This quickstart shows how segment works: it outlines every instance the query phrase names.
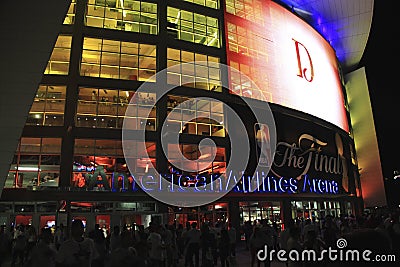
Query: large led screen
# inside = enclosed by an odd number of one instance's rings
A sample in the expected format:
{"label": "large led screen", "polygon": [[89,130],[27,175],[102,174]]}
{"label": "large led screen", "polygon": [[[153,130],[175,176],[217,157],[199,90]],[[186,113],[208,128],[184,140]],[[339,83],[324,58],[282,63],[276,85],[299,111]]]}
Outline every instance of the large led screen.
{"label": "large led screen", "polygon": [[[225,12],[225,26],[227,42],[227,61],[229,66],[239,69],[241,73],[235,72],[230,72],[230,90],[242,96],[268,101],[313,115],[334,124],[347,131],[349,130],[337,62],[334,50],[320,34],[300,18],[283,7],[271,1],[254,1],[227,0]],[[246,77],[250,78],[257,86],[249,82]]]}

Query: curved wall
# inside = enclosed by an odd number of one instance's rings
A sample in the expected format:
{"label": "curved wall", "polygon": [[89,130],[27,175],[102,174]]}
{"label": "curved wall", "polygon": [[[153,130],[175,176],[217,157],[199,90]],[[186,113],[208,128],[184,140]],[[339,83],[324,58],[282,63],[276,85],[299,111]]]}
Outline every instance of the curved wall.
{"label": "curved wall", "polygon": [[239,69],[259,86],[253,89],[243,77],[230,76],[231,91],[240,95],[257,99],[264,100],[304,112],[313,115],[338,126],[348,132],[349,128],[346,114],[344,97],[335,52],[326,40],[315,30],[311,26],[283,7],[271,1],[264,1],[258,6],[254,6],[254,16],[242,13],[233,7],[225,9],[225,28],[227,44],[227,63],[232,67]]}

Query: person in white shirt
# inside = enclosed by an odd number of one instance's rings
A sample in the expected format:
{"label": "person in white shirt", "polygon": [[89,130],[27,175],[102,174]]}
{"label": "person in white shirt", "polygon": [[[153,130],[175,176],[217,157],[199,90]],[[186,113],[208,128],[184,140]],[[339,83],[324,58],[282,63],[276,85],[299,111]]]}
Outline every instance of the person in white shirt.
{"label": "person in white shirt", "polygon": [[60,247],[56,256],[56,260],[57,266],[91,267],[93,259],[97,258],[98,256],[97,252],[94,245],[94,241],[91,239],[83,236],[84,232],[84,226],[82,220],[77,219],[72,222],[71,229],[71,238],[62,243]]}
{"label": "person in white shirt", "polygon": [[160,231],[159,226],[152,222],[151,223],[149,229],[149,235],[147,241],[150,249],[149,250],[149,256],[151,264],[151,266],[156,267],[162,267],[163,265],[164,256],[163,253],[164,249],[164,245],[162,239],[162,238],[159,232]]}

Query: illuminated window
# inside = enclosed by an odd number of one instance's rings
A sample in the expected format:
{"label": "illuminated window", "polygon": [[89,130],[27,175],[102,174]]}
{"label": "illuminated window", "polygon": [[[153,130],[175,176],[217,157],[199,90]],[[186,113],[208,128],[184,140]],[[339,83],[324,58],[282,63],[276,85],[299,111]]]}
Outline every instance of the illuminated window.
{"label": "illuminated window", "polygon": [[331,215],[335,217],[339,217],[341,213],[340,208],[340,203],[335,201],[325,201],[321,202],[313,201],[291,201],[292,219],[299,218],[308,219],[319,218],[323,218],[328,215]]}
{"label": "illuminated window", "polygon": [[[125,122],[125,129],[135,130],[144,129],[151,131],[155,131],[156,123],[156,113],[155,102],[156,96],[152,93],[140,93],[136,94],[132,91],[91,88],[80,88],[77,112],[76,123],[78,127],[116,128],[122,128]],[[129,106],[129,113],[126,112]]]}
{"label": "illuminated window", "polygon": [[[131,190],[134,182],[132,179],[128,179],[130,175],[130,171],[135,172],[131,175],[138,175],[147,173],[156,163],[155,157],[156,153],[156,146],[154,142],[149,142],[139,145],[139,141],[132,140],[123,142],[127,145],[123,148],[130,151],[126,154],[130,156],[125,158],[121,140],[105,140],[83,139],[75,139],[74,152],[73,175],[71,181],[71,187],[82,188],[93,190],[110,190],[118,187],[118,179],[122,176],[122,183],[126,182],[123,188],[129,189],[129,182]],[[129,170],[127,166],[127,160],[129,163]],[[98,177],[93,177],[93,175],[98,175]],[[140,150],[144,147],[144,150]]]}
{"label": "illuminated window", "polygon": [[[251,98],[265,101],[272,102],[272,94],[268,91],[269,85],[268,73],[266,73],[261,69],[256,66],[251,66],[244,64],[230,61],[229,66],[234,69],[229,71],[230,77],[230,87],[231,91],[239,95]],[[260,85],[264,85],[266,87],[261,87]]]}
{"label": "illuminated window", "polygon": [[218,19],[211,17],[191,12],[170,7],[168,7],[167,14],[168,24],[167,29],[169,34],[175,38],[180,40],[192,42],[202,44],[207,46],[220,47],[220,35],[219,30]]}
{"label": "illuminated window", "polygon": [[226,12],[248,20],[261,25],[264,25],[265,21],[264,21],[262,1],[256,0],[226,0]]}
{"label": "illuminated window", "polygon": [[90,38],[84,38],[81,67],[80,75],[85,76],[117,79],[147,81],[154,81],[152,77],[156,72],[156,46],[153,45],[118,41]]}
{"label": "illuminated window", "polygon": [[183,63],[188,63],[178,67],[178,66],[168,69],[167,78],[169,84],[186,86],[191,87],[220,92],[222,91],[219,64],[219,58],[192,52],[168,48],[167,57],[168,63],[168,67]]}
{"label": "illuminated window", "polygon": [[126,0],[89,0],[86,13],[86,25],[88,26],[134,32],[153,34],[158,34],[157,4],[142,1]]}
{"label": "illuminated window", "polygon": [[222,103],[217,101],[198,100],[191,98],[174,96],[168,96],[167,105],[168,112],[167,121],[167,126],[170,131],[197,135],[216,136],[223,137],[225,136],[224,121],[223,107]]}
{"label": "illuminated window", "polygon": [[57,86],[41,85],[38,89],[29,113],[26,123],[26,125],[49,126],[62,126],[64,122],[64,113],[66,93],[66,86]]}
{"label": "illuminated window", "polygon": [[11,165],[5,185],[6,188],[24,188],[33,186],[48,187],[57,187],[59,180],[61,145],[61,138],[27,138],[25,137],[21,139]]}
{"label": "illuminated window", "polygon": [[58,37],[49,61],[44,73],[47,74],[51,74],[66,75],[68,74],[70,57],[71,45],[72,36],[60,35]]}
{"label": "illuminated window", "polygon": [[71,0],[71,3],[69,8],[67,12],[67,14],[64,20],[63,24],[74,24],[75,17],[76,5],[76,0]]}
{"label": "illuminated window", "polygon": [[183,0],[185,1],[200,5],[216,9],[220,8],[219,7],[219,0]]}
{"label": "illuminated window", "polygon": [[279,202],[273,202],[269,201],[267,202],[262,201],[258,202],[239,202],[241,224],[248,222],[252,222],[266,218],[268,218],[272,221],[276,222],[279,228],[282,222],[281,203]]}

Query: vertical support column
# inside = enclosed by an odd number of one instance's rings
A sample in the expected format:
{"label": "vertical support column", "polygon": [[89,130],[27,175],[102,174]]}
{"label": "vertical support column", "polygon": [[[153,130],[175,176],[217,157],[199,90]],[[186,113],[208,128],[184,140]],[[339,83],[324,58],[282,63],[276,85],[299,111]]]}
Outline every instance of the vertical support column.
{"label": "vertical support column", "polygon": [[343,199],[339,201],[340,209],[339,208],[340,212],[340,216],[344,215],[347,216],[348,214],[347,215],[346,203],[349,201],[345,200],[343,200]]}
{"label": "vertical support column", "polygon": [[290,225],[292,221],[291,206],[290,200],[289,200],[286,199],[281,202],[282,207],[281,210],[283,217],[282,221],[283,221],[285,228],[286,228]]}
{"label": "vertical support column", "polygon": [[[225,19],[224,15],[225,5],[225,0],[220,0],[219,17],[218,19],[219,21],[220,34],[221,46],[222,53],[220,55],[220,63],[228,65],[227,58],[227,47],[225,25]],[[225,72],[221,72],[221,82],[228,85],[229,83],[229,74]],[[229,88],[222,88],[222,93],[225,94],[229,94]]]}
{"label": "vertical support column", "polygon": [[[157,46],[157,72],[164,70],[167,66],[167,41],[168,37],[167,30],[167,1],[159,1],[158,4],[159,35]],[[168,167],[167,161],[162,149],[161,144],[161,128],[167,116],[167,95],[158,100],[156,113],[157,119],[156,125],[157,139],[156,154],[157,170],[161,173],[167,173]],[[166,75],[157,77],[156,85],[157,87],[157,83],[163,86],[167,83]]]}
{"label": "vertical support column", "polygon": [[72,173],[74,146],[75,113],[76,114],[79,90],[78,87],[78,82],[80,75],[79,71],[80,67],[79,65],[82,51],[83,39],[83,28],[86,5],[86,1],[77,1],[71,48],[69,71],[67,86],[65,110],[64,123],[65,132],[62,141],[61,153],[60,176],[59,187],[64,188],[69,187]]}
{"label": "vertical support column", "polygon": [[237,242],[240,242],[240,213],[239,204],[238,200],[232,200],[228,202],[229,220],[229,221],[236,230],[237,236]]}
{"label": "vertical support column", "polygon": [[38,233],[39,234],[41,229],[40,228],[40,216],[42,216],[38,213],[37,202],[35,202],[34,207],[34,213],[32,215],[32,226],[34,226],[36,231],[36,233]]}
{"label": "vertical support column", "polygon": [[71,211],[71,202],[67,200],[66,203],[65,209],[66,211],[67,216],[66,233],[66,238],[68,238],[70,237],[71,227],[72,218]]}
{"label": "vertical support column", "polygon": [[113,230],[113,227],[117,225],[121,227],[119,228],[122,229],[121,224],[121,214],[118,212],[116,212],[116,203],[113,203],[113,206],[110,218],[110,232],[114,231]]}

